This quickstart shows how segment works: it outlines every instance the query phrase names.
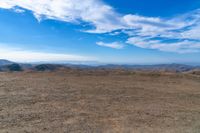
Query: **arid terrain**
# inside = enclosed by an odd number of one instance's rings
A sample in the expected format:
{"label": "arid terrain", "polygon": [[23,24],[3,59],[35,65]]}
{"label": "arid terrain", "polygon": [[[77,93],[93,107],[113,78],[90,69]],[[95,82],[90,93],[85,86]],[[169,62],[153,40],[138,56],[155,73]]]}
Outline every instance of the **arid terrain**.
{"label": "arid terrain", "polygon": [[77,133],[200,133],[200,76],[194,74],[184,73],[149,72],[110,70],[60,70],[49,72],[36,72],[32,71],[26,72],[0,72],[0,132],[3,133]]}

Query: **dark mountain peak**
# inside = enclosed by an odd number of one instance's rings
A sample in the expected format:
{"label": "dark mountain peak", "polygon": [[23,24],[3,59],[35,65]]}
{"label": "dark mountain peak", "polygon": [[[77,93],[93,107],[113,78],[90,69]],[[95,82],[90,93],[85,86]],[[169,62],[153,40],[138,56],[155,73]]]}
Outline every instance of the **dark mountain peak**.
{"label": "dark mountain peak", "polygon": [[58,69],[64,66],[61,65],[51,64],[41,64],[34,67],[34,69],[38,71],[53,71]]}
{"label": "dark mountain peak", "polygon": [[14,63],[15,64],[7,65],[8,70],[11,71],[22,71],[22,67],[18,64]]}
{"label": "dark mountain peak", "polygon": [[4,65],[0,67],[0,71],[8,71],[12,72],[17,71],[23,71],[23,69],[20,64],[14,63],[8,65]]}

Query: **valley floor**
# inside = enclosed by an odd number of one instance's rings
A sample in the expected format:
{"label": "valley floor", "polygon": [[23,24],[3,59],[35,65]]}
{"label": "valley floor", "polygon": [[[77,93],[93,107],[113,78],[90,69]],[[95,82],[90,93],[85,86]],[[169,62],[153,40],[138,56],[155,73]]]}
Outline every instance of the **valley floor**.
{"label": "valley floor", "polygon": [[87,72],[78,72],[59,71],[55,72],[30,72],[8,73],[0,73],[0,133],[61,133],[65,132],[80,133],[200,133],[200,78],[191,75],[183,74],[167,74],[145,73],[134,72],[129,73]]}

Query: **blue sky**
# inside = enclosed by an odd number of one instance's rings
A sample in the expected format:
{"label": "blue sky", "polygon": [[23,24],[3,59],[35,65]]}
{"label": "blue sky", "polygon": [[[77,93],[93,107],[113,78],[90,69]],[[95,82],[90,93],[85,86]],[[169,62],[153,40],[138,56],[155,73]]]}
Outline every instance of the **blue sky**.
{"label": "blue sky", "polygon": [[72,61],[85,62],[114,63],[141,64],[175,63],[192,64],[200,64],[200,0],[146,0],[103,0],[30,0],[26,1],[22,0],[0,0],[0,58],[3,58],[15,61],[24,62],[36,62],[40,61],[55,62],[55,61],[64,62]]}

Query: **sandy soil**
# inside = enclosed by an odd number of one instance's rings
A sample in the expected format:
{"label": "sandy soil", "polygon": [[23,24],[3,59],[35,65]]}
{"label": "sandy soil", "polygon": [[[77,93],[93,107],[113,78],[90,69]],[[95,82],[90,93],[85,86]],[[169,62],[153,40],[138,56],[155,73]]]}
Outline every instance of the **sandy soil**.
{"label": "sandy soil", "polygon": [[191,75],[181,74],[170,74],[148,73],[131,72],[125,73],[110,73],[106,71],[98,72],[76,72],[59,71],[55,72],[30,72],[8,73],[0,73],[0,133],[75,133],[200,133],[200,78]]}

